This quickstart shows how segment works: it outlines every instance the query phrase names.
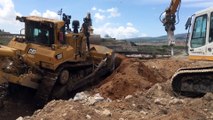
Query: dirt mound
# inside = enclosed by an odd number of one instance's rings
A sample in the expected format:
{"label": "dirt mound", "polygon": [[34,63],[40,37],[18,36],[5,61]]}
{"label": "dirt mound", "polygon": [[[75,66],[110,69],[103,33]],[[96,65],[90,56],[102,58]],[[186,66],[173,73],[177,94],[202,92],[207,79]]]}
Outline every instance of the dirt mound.
{"label": "dirt mound", "polygon": [[32,117],[25,117],[25,120],[40,120],[42,119],[49,120],[53,119],[58,120],[71,120],[69,119],[76,120],[84,120],[91,117],[92,114],[92,118],[95,118],[96,120],[100,120],[102,119],[101,115],[100,115],[93,110],[92,109],[91,107],[83,105],[81,103],[70,101],[64,101],[60,100],[58,101],[52,101],[41,110],[37,110]]}
{"label": "dirt mound", "polygon": [[110,120],[108,119],[117,120],[123,120],[127,119],[138,120],[142,119],[147,120],[174,120],[172,119],[179,120],[207,120],[213,119],[213,103],[211,102],[213,99],[213,94],[209,93],[202,98],[190,99],[192,98],[178,98],[167,92],[171,89],[169,86],[169,81],[165,83],[160,83],[155,85],[145,92],[139,92],[132,95],[123,99],[111,101],[105,100],[101,102],[98,102],[92,105],[85,104],[83,101],[76,101],[72,100],[66,101],[58,100],[60,101],[52,101],[49,103],[41,110],[36,111],[33,116],[29,117],[25,117],[24,119],[28,120],[52,119],[52,118],[57,119],[64,119],[83,120],[87,119],[98,120],[102,119],[103,120]]}
{"label": "dirt mound", "polygon": [[[147,69],[143,70],[143,72],[145,71],[149,71],[149,74],[144,74],[142,75],[146,75],[144,76],[149,75],[148,79],[150,80],[151,79],[155,79],[149,76],[157,76],[156,77],[156,82],[163,82],[171,78],[172,76],[179,68],[184,67],[191,66],[189,65],[193,63],[193,62],[186,59],[187,58],[178,59],[170,58],[166,58],[164,59],[157,59],[149,60],[144,62],[145,66],[140,67],[140,69],[146,68]],[[150,74],[151,71],[151,75]]]}
{"label": "dirt mound", "polygon": [[[117,120],[126,120],[124,119],[139,120],[143,119],[146,120],[186,120],[213,120],[213,94],[211,93],[206,94],[203,98],[187,98],[180,96],[176,96],[172,93],[171,82],[169,79],[173,74],[179,67],[186,67],[196,63],[195,62],[183,61],[183,59],[163,59],[143,61],[135,59],[124,59],[120,67],[109,77],[98,86],[95,90],[105,97],[109,98],[113,98],[117,100],[104,99],[94,102],[92,98],[94,91],[92,90],[87,93],[91,94],[83,97],[84,99],[80,100],[71,99],[68,101],[58,100],[60,101],[52,101],[46,105],[43,109],[36,111],[33,116],[29,117],[23,117],[27,120],[54,119],[66,119],[83,120],[87,119],[98,120],[110,120],[108,119]],[[88,101],[92,102],[92,104],[87,104]],[[87,101],[85,102],[85,98]]]}
{"label": "dirt mound", "polygon": [[124,59],[119,68],[100,85],[97,91],[103,96],[107,98],[113,99],[118,99],[132,94],[137,91],[144,91],[148,89],[153,85],[156,83],[167,81],[175,72],[175,71],[181,67],[189,65],[190,62],[186,61],[169,59],[159,59],[155,60],[143,61],[136,59]]}
{"label": "dirt mound", "polygon": [[107,78],[105,83],[101,85],[98,89],[98,92],[100,92],[102,96],[107,97],[111,99],[117,99],[126,96],[135,92],[139,89],[141,90],[149,88],[151,84],[151,82],[147,81],[138,73],[139,61],[138,61],[134,59],[125,59],[121,64],[119,68],[109,77]]}

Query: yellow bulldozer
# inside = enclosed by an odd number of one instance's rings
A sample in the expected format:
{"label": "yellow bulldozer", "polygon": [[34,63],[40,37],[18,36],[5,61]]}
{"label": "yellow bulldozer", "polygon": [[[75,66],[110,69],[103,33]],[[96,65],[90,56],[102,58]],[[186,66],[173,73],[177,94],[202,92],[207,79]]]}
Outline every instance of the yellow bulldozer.
{"label": "yellow bulldozer", "polygon": [[69,26],[71,17],[63,14],[63,20],[57,20],[34,16],[20,17],[15,18],[25,24],[24,35],[17,36],[12,39],[7,46],[0,45],[1,68],[0,73],[0,83],[2,84],[6,83],[10,86],[14,85],[18,85],[28,87],[36,90],[35,98],[41,103],[45,103],[50,99],[57,99],[61,98],[65,96],[70,92],[96,80],[100,77],[112,71],[115,67],[114,61],[115,59],[115,55],[112,50],[107,48],[103,46],[95,45],[90,44],[91,23],[91,18],[89,13],[85,18],[81,28],[79,31],[80,22],[75,19],[72,23],[72,32]]}

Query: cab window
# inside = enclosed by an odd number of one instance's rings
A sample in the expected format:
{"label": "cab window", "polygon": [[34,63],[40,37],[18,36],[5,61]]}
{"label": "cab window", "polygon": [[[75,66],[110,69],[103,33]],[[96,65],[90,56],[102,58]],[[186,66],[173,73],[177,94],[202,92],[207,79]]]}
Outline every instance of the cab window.
{"label": "cab window", "polygon": [[204,45],[205,45],[206,32],[207,22],[207,15],[201,15],[203,16],[199,16],[195,18],[194,28],[193,29],[191,43],[191,47],[194,48],[200,47]]}
{"label": "cab window", "polygon": [[26,25],[26,38],[28,42],[33,43],[49,46],[51,46],[51,44],[54,44],[54,37],[53,28],[50,27],[45,24],[40,23],[36,22],[27,22]]}
{"label": "cab window", "polygon": [[213,13],[212,11],[210,19],[210,23],[209,36],[209,43],[212,42],[213,42]]}

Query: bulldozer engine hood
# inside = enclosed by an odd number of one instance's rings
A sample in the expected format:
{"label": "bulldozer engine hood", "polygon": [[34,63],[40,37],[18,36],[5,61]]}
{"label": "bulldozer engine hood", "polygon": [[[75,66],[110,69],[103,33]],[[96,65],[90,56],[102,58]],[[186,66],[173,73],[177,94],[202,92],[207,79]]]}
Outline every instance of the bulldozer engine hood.
{"label": "bulldozer engine hood", "polygon": [[67,59],[65,58],[72,58],[75,56],[67,56],[71,54],[67,54],[69,53],[73,53],[73,49],[74,48],[70,47],[61,48],[57,50],[53,50],[49,47],[45,47],[40,45],[33,44],[29,44],[27,48],[26,47],[26,52],[23,57],[24,61],[29,64],[33,66],[35,65],[39,66],[43,68],[54,70],[62,63]]}
{"label": "bulldozer engine hood", "polygon": [[12,57],[16,56],[16,55],[18,51],[17,49],[5,46],[1,45],[0,48],[0,57]]}
{"label": "bulldozer engine hood", "polygon": [[61,46],[60,49],[57,49],[55,50],[50,47],[32,43],[27,43],[17,42],[14,38],[8,45],[8,47],[4,46],[3,48],[0,48],[0,51],[4,51],[0,53],[0,56],[4,56],[8,55],[10,57],[14,57],[16,51],[20,51],[20,53],[25,63],[26,63],[32,66],[39,66],[48,69],[55,70],[60,64],[69,59],[74,59],[75,56],[73,48],[70,46]]}

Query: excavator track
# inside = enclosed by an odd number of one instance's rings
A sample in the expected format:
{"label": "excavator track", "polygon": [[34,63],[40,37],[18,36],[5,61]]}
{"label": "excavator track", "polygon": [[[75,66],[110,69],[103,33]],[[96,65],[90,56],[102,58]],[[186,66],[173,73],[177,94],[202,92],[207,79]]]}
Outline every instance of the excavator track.
{"label": "excavator track", "polygon": [[173,75],[172,80],[172,86],[173,90],[176,94],[193,97],[196,97],[204,95],[204,94],[209,92],[213,92],[213,66],[209,67],[205,67],[193,68],[184,68],[180,69]]}

